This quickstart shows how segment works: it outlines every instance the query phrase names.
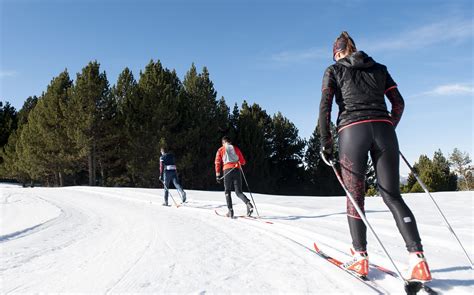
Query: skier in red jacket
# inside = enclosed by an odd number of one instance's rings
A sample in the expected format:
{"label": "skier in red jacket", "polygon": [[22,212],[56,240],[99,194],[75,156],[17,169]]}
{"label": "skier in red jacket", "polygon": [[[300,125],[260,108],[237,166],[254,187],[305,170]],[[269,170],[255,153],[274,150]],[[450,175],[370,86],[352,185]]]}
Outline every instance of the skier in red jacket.
{"label": "skier in red jacket", "polygon": [[[229,211],[225,216],[233,218],[234,215],[232,203],[231,192],[233,185],[236,195],[247,205],[247,216],[251,216],[253,210],[253,206],[248,198],[242,193],[242,183],[241,166],[246,165],[246,160],[238,147],[231,144],[231,139],[225,135],[222,139],[222,146],[216,153],[215,161],[216,181],[219,183],[224,180],[225,193],[227,205]],[[221,170],[223,170],[223,174],[221,177]]]}

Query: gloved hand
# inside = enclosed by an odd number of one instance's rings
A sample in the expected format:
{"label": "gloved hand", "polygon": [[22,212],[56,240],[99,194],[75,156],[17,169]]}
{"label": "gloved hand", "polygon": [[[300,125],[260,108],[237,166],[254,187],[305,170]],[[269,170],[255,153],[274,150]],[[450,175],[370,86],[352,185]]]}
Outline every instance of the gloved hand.
{"label": "gloved hand", "polygon": [[163,175],[160,175],[159,179],[161,183],[162,181],[163,183]]}
{"label": "gloved hand", "polygon": [[323,143],[322,152],[324,155],[327,161],[329,161],[333,160],[333,146],[332,142],[325,142],[327,143]]}
{"label": "gloved hand", "polygon": [[220,174],[216,174],[216,182],[219,184],[221,184],[222,180],[220,177]]}

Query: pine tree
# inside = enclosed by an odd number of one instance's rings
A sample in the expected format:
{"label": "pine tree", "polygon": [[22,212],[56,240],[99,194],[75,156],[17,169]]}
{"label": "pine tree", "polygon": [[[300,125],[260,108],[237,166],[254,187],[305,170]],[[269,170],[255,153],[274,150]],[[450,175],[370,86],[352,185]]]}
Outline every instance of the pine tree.
{"label": "pine tree", "polygon": [[102,136],[103,111],[108,102],[109,94],[109,86],[105,72],[100,73],[100,66],[97,61],[93,61],[83,68],[81,73],[78,73],[76,80],[71,92],[71,99],[68,107],[67,130],[67,134],[73,141],[78,152],[78,164],[81,169],[87,167],[89,180],[89,185],[96,185],[97,181],[97,163],[100,156],[98,153],[101,146]]}
{"label": "pine tree", "polygon": [[229,130],[228,135],[229,137],[234,139],[237,140],[238,127],[239,123],[240,110],[237,104],[238,103],[235,103],[233,108],[232,113],[229,114],[229,125],[230,129]]}
{"label": "pine tree", "polygon": [[[426,155],[421,155],[418,162],[413,165],[415,171],[427,187],[429,191],[450,191],[456,189],[456,183],[457,179],[455,174],[450,171],[449,164],[448,162],[439,149],[434,155],[433,160],[429,159]],[[404,192],[423,192],[421,185],[416,180],[416,179],[412,173],[410,173],[408,178],[407,185],[401,190]]]}
{"label": "pine tree", "polygon": [[38,99],[35,95],[34,97],[28,97],[23,106],[18,113],[18,128],[8,137],[8,142],[0,152],[0,156],[3,158],[4,162],[0,166],[0,176],[15,179],[24,183],[30,178],[26,170],[21,169],[19,156],[19,152],[17,151],[18,141],[19,135],[21,134],[23,126],[28,123],[28,119],[29,113],[33,110],[36,105]]}
{"label": "pine tree", "polygon": [[[33,110],[29,113],[28,122],[22,130],[19,143],[21,147],[22,154],[19,160],[27,170],[32,178],[50,184],[64,186],[64,175],[71,173],[73,168],[72,163],[74,159],[72,142],[66,134],[65,123],[67,105],[70,98],[69,91],[72,83],[66,70],[57,77],[53,78],[46,91],[36,105]],[[31,101],[26,103],[31,105]]]}
{"label": "pine tree", "polygon": [[455,174],[450,171],[450,166],[448,160],[444,156],[440,149],[434,153],[432,164],[433,162],[433,169],[434,171],[433,176],[434,180],[433,189],[436,191],[455,191],[457,187],[457,178]]}
{"label": "pine tree", "polygon": [[38,101],[38,97],[36,96],[29,96],[25,101],[22,107],[18,112],[18,127],[20,127],[24,124],[28,122],[28,116],[30,112],[34,109]]}
{"label": "pine tree", "polygon": [[110,164],[110,172],[106,184],[109,185],[131,185],[135,182],[133,178],[133,173],[129,172],[135,167],[130,167],[130,163],[136,163],[135,156],[136,158],[133,141],[137,139],[134,138],[135,130],[138,127],[136,122],[140,116],[137,110],[137,105],[140,100],[138,85],[130,69],[125,68],[118,77],[117,84],[112,87],[111,94],[116,105],[117,111],[116,117],[112,121],[113,124],[111,133],[114,138],[111,142],[115,145],[109,149],[111,163]]}
{"label": "pine tree", "polygon": [[41,128],[38,122],[41,120],[41,115],[39,111],[35,111],[39,106],[41,104],[42,98],[40,98],[37,105],[30,113],[28,117],[28,123],[24,124],[20,130],[15,148],[17,156],[17,161],[15,164],[18,168],[18,170],[27,174],[30,181],[40,181],[50,186],[53,182],[54,177],[53,173],[46,164],[47,159],[44,155],[44,151],[43,146],[45,139],[37,135],[41,134]]}
{"label": "pine tree", "polygon": [[218,125],[218,137],[221,138],[225,135],[230,136],[233,130],[232,131],[233,127],[231,124],[230,117],[230,110],[226,102],[224,97],[221,97],[217,104],[216,120],[219,124]]}
{"label": "pine tree", "polygon": [[[275,183],[271,177],[271,163],[270,159],[271,153],[271,136],[272,121],[270,116],[257,104],[249,105],[245,100],[242,105],[238,119],[236,123],[237,127],[236,138],[233,139],[242,151],[247,161],[247,163],[244,168],[249,184],[257,192],[271,192],[275,191]],[[236,109],[234,106],[234,112],[232,116],[232,121],[235,122],[235,113]]]}
{"label": "pine tree", "polygon": [[[19,179],[20,173],[17,168],[16,164],[18,159],[15,147],[16,147],[17,138],[18,130],[15,130],[9,137],[8,143],[0,151],[0,156],[1,160],[0,167],[0,178],[4,178]],[[27,178],[27,174],[23,174],[25,175],[25,179]]]}
{"label": "pine tree", "polygon": [[[335,175],[331,167],[327,166],[322,159],[320,154],[321,148],[319,125],[318,124],[308,142],[307,149],[305,155],[306,170],[309,178],[309,188],[308,193],[312,195],[344,195],[344,192]],[[331,129],[333,137],[333,142],[337,143],[337,134],[335,125],[331,123]],[[338,154],[337,149],[335,144],[333,158],[338,159]]]}
{"label": "pine tree", "polygon": [[37,125],[39,133],[40,141],[42,145],[38,147],[34,147],[37,151],[41,151],[42,164],[46,170],[51,172],[54,176],[56,185],[64,186],[64,175],[73,173],[73,168],[72,163],[75,158],[72,142],[66,133],[66,127],[67,105],[70,99],[70,89],[73,84],[66,69],[57,77],[52,80],[41,100],[32,112],[39,113],[31,123]]}
{"label": "pine tree", "polygon": [[[7,101],[4,105],[0,100],[0,151],[3,146],[7,144],[9,135],[14,132],[17,128],[18,119],[17,117],[17,113],[14,107]],[[1,157],[0,162],[1,164]]]}
{"label": "pine tree", "polygon": [[474,185],[473,179],[472,175],[474,171],[474,166],[470,165],[472,161],[468,153],[466,152],[462,152],[457,148],[455,148],[452,153],[449,157],[449,164],[453,169],[455,173],[459,176],[458,181],[458,190],[471,190]]}
{"label": "pine tree", "polygon": [[120,173],[120,164],[122,163],[120,157],[120,148],[123,141],[123,134],[118,130],[122,127],[118,111],[118,104],[113,95],[109,92],[104,98],[102,104],[98,105],[98,109],[100,116],[100,123],[98,128],[98,132],[100,135],[100,139],[97,143],[97,167],[100,177],[98,177],[99,185],[115,185],[112,181],[116,173]]}
{"label": "pine tree", "polygon": [[185,76],[183,83],[186,96],[186,112],[185,121],[187,132],[183,134],[188,150],[181,157],[181,171],[184,179],[188,186],[198,189],[204,189],[215,185],[215,176],[212,168],[214,160],[215,153],[220,144],[220,135],[223,133],[219,131],[219,126],[228,126],[228,119],[222,115],[222,108],[220,111],[221,118],[218,117],[219,113],[218,103],[216,99],[217,95],[213,83],[210,79],[209,73],[206,67],[203,68],[202,73],[198,74],[195,66],[193,63],[190,69]]}
{"label": "pine tree", "polygon": [[272,166],[272,178],[276,183],[275,188],[278,193],[295,194],[299,194],[303,183],[304,168],[303,163],[303,155],[306,142],[298,136],[298,130],[295,125],[291,122],[279,112],[272,117],[272,128],[271,147],[272,153],[270,158]]}
{"label": "pine tree", "polygon": [[171,148],[175,149],[178,131],[182,130],[182,115],[180,111],[182,96],[182,85],[177,76],[175,71],[171,71],[163,67],[160,61],[155,62],[152,60],[146,67],[144,72],[140,72],[140,79],[138,83],[138,95],[132,95],[126,104],[125,120],[128,137],[128,142],[131,154],[128,158],[127,169],[132,179],[134,185],[150,187],[154,187],[158,185],[160,149],[160,141],[164,140],[170,144]]}

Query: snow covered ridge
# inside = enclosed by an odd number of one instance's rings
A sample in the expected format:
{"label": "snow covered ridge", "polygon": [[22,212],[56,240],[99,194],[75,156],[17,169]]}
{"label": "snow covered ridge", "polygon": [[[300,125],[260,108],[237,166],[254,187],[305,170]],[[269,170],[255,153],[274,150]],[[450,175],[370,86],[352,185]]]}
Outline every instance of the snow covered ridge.
{"label": "snow covered ridge", "polygon": [[[217,216],[213,210],[226,211],[224,192],[187,191],[190,204],[179,208],[161,206],[163,191],[158,189],[81,187],[49,188],[24,188],[1,185],[0,193],[0,293],[74,292],[87,293],[156,293],[205,294],[251,293],[378,294],[377,292],[315,255],[311,247],[315,241],[329,254],[348,260],[350,240],[345,211],[346,200],[342,197],[291,197],[254,194],[260,214],[274,224],[242,219],[231,220]],[[474,290],[474,278],[463,254],[438,215],[431,201],[422,194],[410,194],[405,199],[415,214],[434,279],[430,286],[444,294],[472,294]],[[474,254],[473,229],[473,192],[451,192],[434,194],[456,232],[470,253]],[[396,228],[392,217],[380,198],[366,198],[367,216],[400,267],[404,268],[408,260],[403,241]],[[375,280],[383,289],[382,293],[403,294],[399,281],[389,276],[377,275]],[[389,264],[369,233],[369,254],[372,262],[390,268]],[[236,215],[245,213],[244,205],[234,197]],[[176,198],[177,194],[173,189],[172,194]]]}

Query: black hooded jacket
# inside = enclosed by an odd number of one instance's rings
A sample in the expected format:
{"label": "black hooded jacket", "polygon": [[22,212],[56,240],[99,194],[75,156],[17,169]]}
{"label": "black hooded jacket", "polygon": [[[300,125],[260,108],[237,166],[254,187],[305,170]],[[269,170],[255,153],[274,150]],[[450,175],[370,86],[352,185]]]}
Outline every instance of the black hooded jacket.
{"label": "black hooded jacket", "polygon": [[[337,121],[338,130],[352,123],[368,120],[390,120],[395,126],[398,122],[402,114],[404,106],[403,99],[397,89],[397,86],[388,72],[386,66],[378,63],[362,51],[358,51],[340,60],[328,67],[324,74],[322,86],[322,96],[320,106],[319,125],[320,123],[321,140],[324,146],[331,142],[330,125],[330,117],[333,97],[335,95],[339,110]],[[386,94],[392,105],[392,110],[391,115],[387,109],[384,96]]]}

